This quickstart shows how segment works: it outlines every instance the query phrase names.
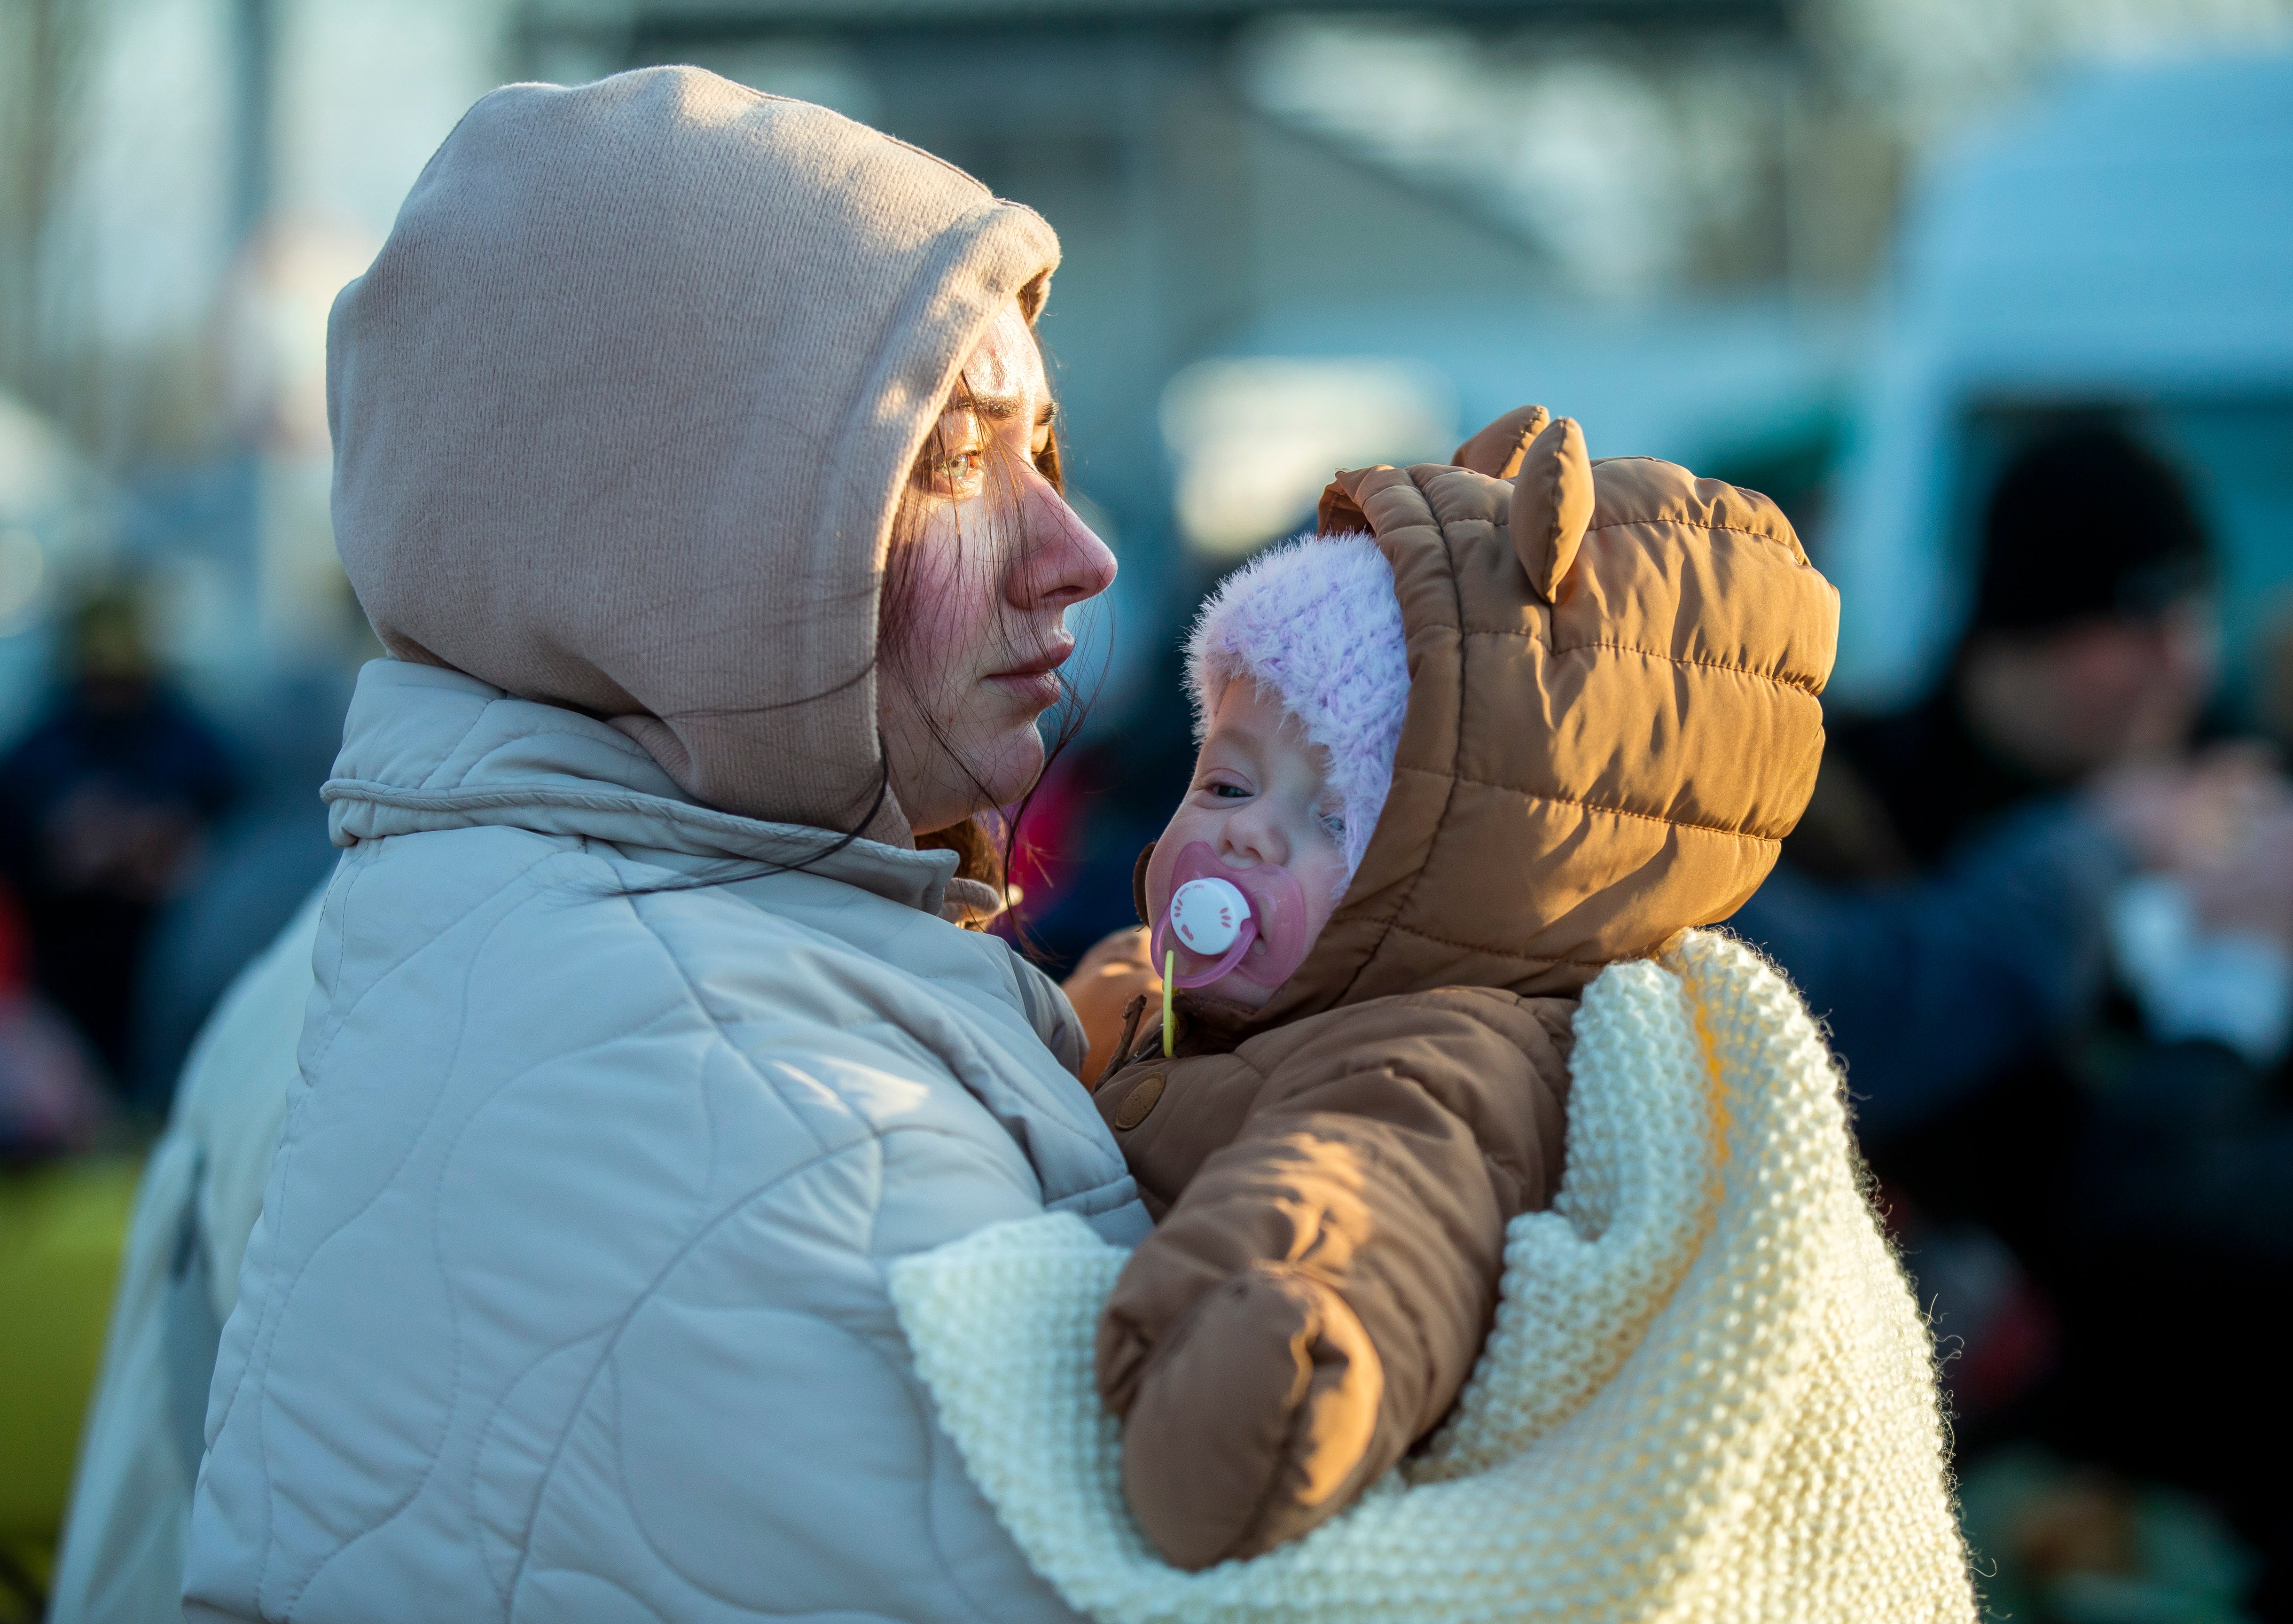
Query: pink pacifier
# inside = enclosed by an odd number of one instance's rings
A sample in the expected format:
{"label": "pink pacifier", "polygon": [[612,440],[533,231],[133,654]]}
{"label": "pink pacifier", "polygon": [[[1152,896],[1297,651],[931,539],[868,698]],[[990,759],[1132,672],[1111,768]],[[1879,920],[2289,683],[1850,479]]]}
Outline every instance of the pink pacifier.
{"label": "pink pacifier", "polygon": [[1172,867],[1171,901],[1150,938],[1155,963],[1174,969],[1166,984],[1178,990],[1203,986],[1236,973],[1260,987],[1278,987],[1295,972],[1309,949],[1304,893],[1297,879],[1281,866],[1262,863],[1244,870],[1228,868],[1207,842],[1195,841],[1181,850]]}

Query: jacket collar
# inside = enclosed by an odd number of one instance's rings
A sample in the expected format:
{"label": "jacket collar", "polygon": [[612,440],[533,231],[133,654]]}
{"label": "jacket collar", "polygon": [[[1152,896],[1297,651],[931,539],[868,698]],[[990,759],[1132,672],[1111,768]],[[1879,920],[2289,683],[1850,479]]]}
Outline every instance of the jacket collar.
{"label": "jacket collar", "polygon": [[329,807],[329,834],[338,846],[402,834],[482,826],[505,826],[678,855],[681,859],[799,869],[933,915],[961,918],[994,911],[991,888],[953,877],[959,860],[953,852],[911,850],[820,829],[744,818],[696,804],[636,743],[603,721],[559,707],[514,699],[501,690],[448,668],[385,658],[362,668],[345,720],[344,746],[321,794]]}

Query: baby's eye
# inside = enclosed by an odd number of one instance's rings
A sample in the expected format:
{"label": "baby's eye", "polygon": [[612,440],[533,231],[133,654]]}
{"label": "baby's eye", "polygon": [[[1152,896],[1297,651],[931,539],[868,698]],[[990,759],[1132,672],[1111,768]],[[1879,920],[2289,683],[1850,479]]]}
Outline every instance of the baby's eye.
{"label": "baby's eye", "polygon": [[1218,798],[1249,798],[1251,791],[1243,786],[1227,783],[1213,783],[1206,786],[1207,792]]}
{"label": "baby's eye", "polygon": [[1318,821],[1333,844],[1342,848],[1345,843],[1347,828],[1346,821],[1341,812],[1332,812],[1320,814]]}

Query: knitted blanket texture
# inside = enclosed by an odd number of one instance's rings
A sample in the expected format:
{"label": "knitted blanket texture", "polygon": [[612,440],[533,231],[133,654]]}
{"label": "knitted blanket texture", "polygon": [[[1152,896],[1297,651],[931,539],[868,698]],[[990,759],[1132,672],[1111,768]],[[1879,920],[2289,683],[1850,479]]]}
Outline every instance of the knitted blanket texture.
{"label": "knitted blanket texture", "polygon": [[1689,932],[1657,960],[1611,966],[1587,989],[1578,1014],[1564,1179],[1553,1208],[1513,1222],[1495,1327],[1450,1423],[1354,1507],[1291,1547],[1192,1574],[1163,1564],[1130,1523],[1120,1492],[1120,1425],[1098,1402],[1091,1367],[1096,1320],[1126,1256],[1067,1214],[1004,1224],[893,1265],[892,1293],[919,1368],[971,1474],[1031,1562],[1076,1608],[1110,1624],[1508,1620],[1971,1621],[1976,1617],[1965,1551],[1951,1513],[1930,1337],[1862,1191],[1831,1058],[1797,993],[1756,953],[1721,933]]}

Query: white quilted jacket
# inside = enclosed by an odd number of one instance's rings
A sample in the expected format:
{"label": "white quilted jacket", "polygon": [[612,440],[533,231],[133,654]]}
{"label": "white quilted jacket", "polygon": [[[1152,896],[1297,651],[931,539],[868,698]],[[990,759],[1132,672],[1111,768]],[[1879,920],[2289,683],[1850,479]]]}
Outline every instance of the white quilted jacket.
{"label": "white quilted jacket", "polygon": [[1071,1617],[999,1527],[936,1425],[887,1296],[887,1264],[1000,1220],[1062,1210],[1127,1243],[1148,1228],[1117,1151],[1053,1046],[1075,1049],[1073,1017],[1057,990],[995,941],[939,918],[953,858],[864,844],[821,858],[827,836],[701,808],[614,729],[441,669],[381,660],[363,673],[328,797],[344,856],[323,909],[296,1087],[215,1375],[184,1585],[190,1619],[1033,1620]]}

